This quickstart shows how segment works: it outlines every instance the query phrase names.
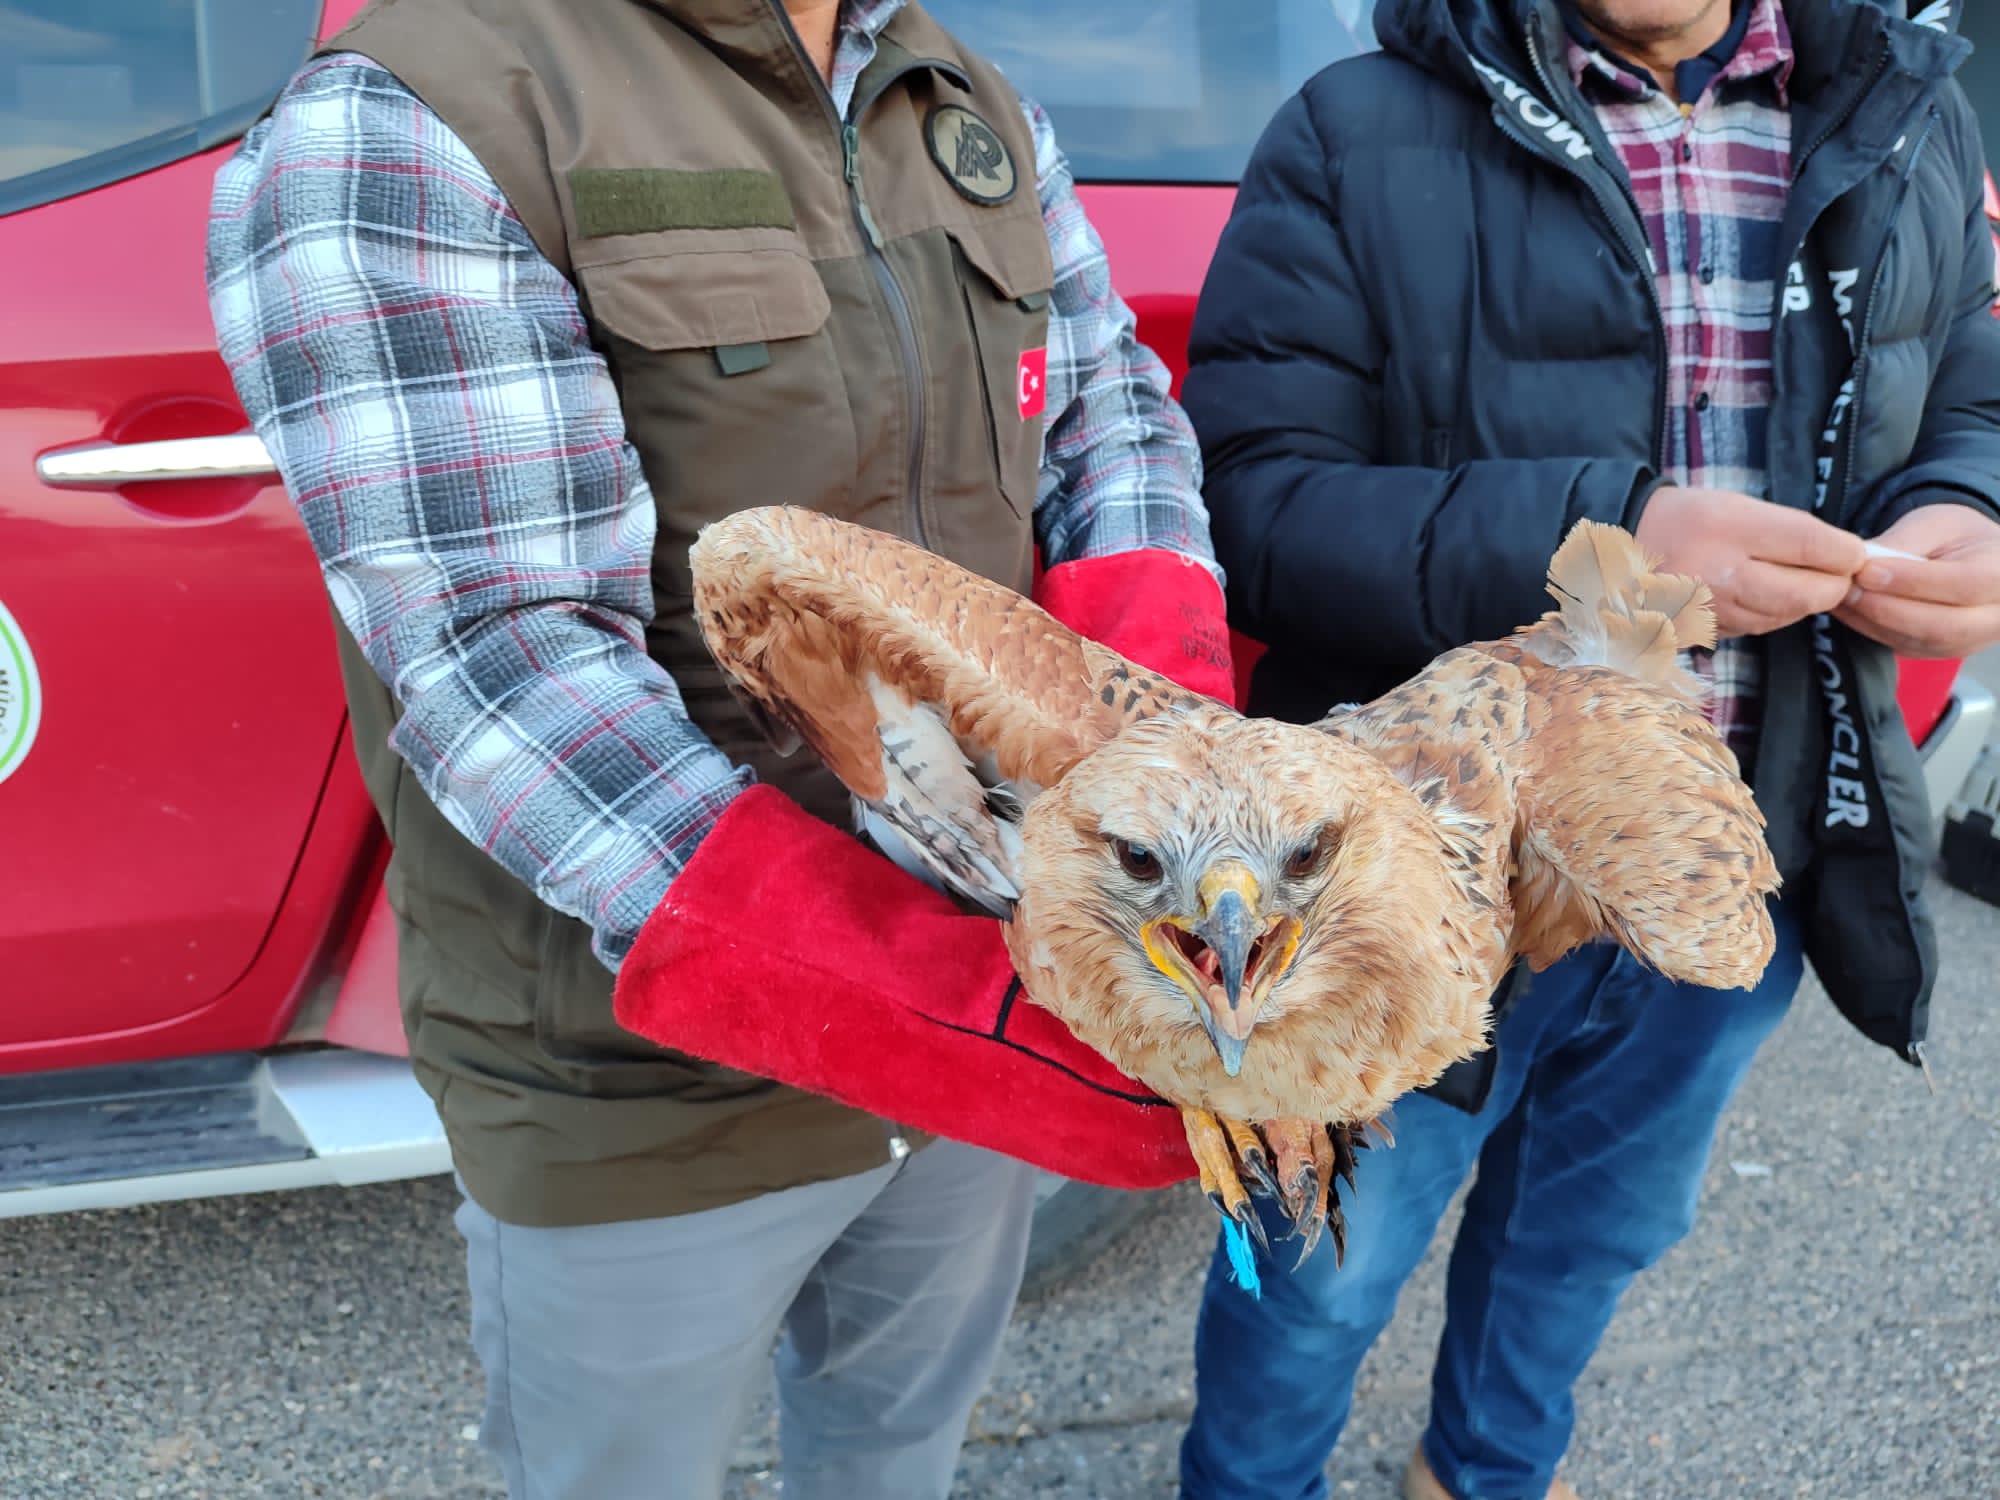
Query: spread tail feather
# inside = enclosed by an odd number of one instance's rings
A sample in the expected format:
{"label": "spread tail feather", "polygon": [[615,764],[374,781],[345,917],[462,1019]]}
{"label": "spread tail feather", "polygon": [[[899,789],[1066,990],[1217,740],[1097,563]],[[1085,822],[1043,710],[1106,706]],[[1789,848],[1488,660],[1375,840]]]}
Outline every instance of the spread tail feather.
{"label": "spread tail feather", "polygon": [[1711,592],[1705,584],[1688,576],[1655,571],[1656,560],[1648,556],[1628,530],[1587,519],[1576,524],[1554,556],[1548,570],[1548,589],[1560,606],[1524,634],[1530,651],[1554,665],[1601,665],[1647,681],[1685,687],[1687,678],[1678,663],[1678,651],[1715,645],[1716,631]]}

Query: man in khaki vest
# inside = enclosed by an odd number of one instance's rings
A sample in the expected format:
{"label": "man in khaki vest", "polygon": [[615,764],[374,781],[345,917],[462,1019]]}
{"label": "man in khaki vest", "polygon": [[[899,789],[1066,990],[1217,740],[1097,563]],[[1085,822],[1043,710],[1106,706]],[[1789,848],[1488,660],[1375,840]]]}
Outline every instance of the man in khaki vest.
{"label": "man in khaki vest", "polygon": [[[848,833],[846,797],[808,755],[777,758],[708,660],[688,610],[688,546],[700,525],[750,503],[802,504],[904,536],[1037,597],[1065,619],[1191,687],[1231,697],[1220,591],[1198,493],[1198,454],[1159,362],[1138,344],[1044,116],[912,3],[875,0],[378,0],[302,69],[217,180],[208,264],[216,328],[243,402],[293,495],[331,594],[357,754],[392,842],[403,1012],[414,1065],[445,1120],[462,1189],[474,1343],[488,1382],[482,1437],[517,1500],[714,1497],[776,1338],[787,1493],[844,1500],[942,1496],[1010,1312],[1025,1255],[1033,1174],[1020,1163],[675,1053],[619,1026],[611,1000],[621,961],[667,906],[735,926],[767,977],[774,1026],[815,971],[873,975],[891,1000],[938,981],[1002,991],[1012,978],[993,920],[969,915],[947,942],[898,913],[936,895]],[[870,891],[868,921],[830,922],[827,882]],[[696,972],[646,979],[723,997]]]}

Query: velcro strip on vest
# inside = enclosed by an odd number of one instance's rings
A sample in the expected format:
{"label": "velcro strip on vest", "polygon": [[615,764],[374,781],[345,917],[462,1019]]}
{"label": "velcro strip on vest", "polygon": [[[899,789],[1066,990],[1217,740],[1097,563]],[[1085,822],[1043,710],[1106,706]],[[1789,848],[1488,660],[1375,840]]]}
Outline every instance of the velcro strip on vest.
{"label": "velcro strip on vest", "polygon": [[795,228],[795,219],[787,191],[777,174],[753,169],[676,170],[643,168],[577,168],[568,174],[579,235],[589,238],[681,229]]}

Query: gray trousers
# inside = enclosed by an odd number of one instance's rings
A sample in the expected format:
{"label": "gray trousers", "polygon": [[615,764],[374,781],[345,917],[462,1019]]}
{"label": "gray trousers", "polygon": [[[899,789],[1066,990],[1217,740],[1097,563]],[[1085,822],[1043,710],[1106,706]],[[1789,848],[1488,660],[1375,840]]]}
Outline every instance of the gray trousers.
{"label": "gray trousers", "polygon": [[511,1500],[715,1500],[780,1333],[775,1359],[786,1500],[938,1500],[947,1495],[971,1409],[991,1373],[1021,1281],[1032,1211],[1033,1169],[977,1148],[941,1140],[891,1166],[688,1216],[572,1228],[530,1228],[502,1223],[465,1198],[456,1218],[467,1245],[473,1343],[487,1380],[480,1444],[499,1462]]}

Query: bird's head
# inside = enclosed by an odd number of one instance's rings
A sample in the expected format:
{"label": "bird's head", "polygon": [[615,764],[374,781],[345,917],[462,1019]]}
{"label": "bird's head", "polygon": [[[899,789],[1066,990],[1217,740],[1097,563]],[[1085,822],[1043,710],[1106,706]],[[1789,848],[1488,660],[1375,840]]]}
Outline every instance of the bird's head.
{"label": "bird's head", "polygon": [[[1303,924],[1280,887],[1259,878],[1258,867],[1268,861],[1229,853],[1195,876],[1185,863],[1176,870],[1175,898],[1140,923],[1138,938],[1152,966],[1190,1000],[1228,1075],[1237,1075],[1250,1034],[1274,985],[1287,972],[1297,951]],[[1122,866],[1129,874],[1138,865],[1160,862],[1149,849],[1116,836],[1110,838]],[[1286,864],[1303,877],[1322,856],[1318,838],[1289,854]],[[1279,899],[1266,902],[1267,887],[1277,891]]]}
{"label": "bird's head", "polygon": [[1362,910],[1408,861],[1408,831],[1425,822],[1409,792],[1366,753],[1315,730],[1218,712],[1165,716],[1137,724],[1078,764],[1028,815],[1029,883],[1053,898],[1036,921],[1080,942],[1095,941],[1107,991],[1116,988],[1118,1013],[1104,1022],[1126,1036],[1199,1022],[1229,1078],[1238,1076],[1257,1027],[1274,1023],[1311,982],[1296,982],[1311,957],[1356,921],[1371,934],[1384,930]]}

